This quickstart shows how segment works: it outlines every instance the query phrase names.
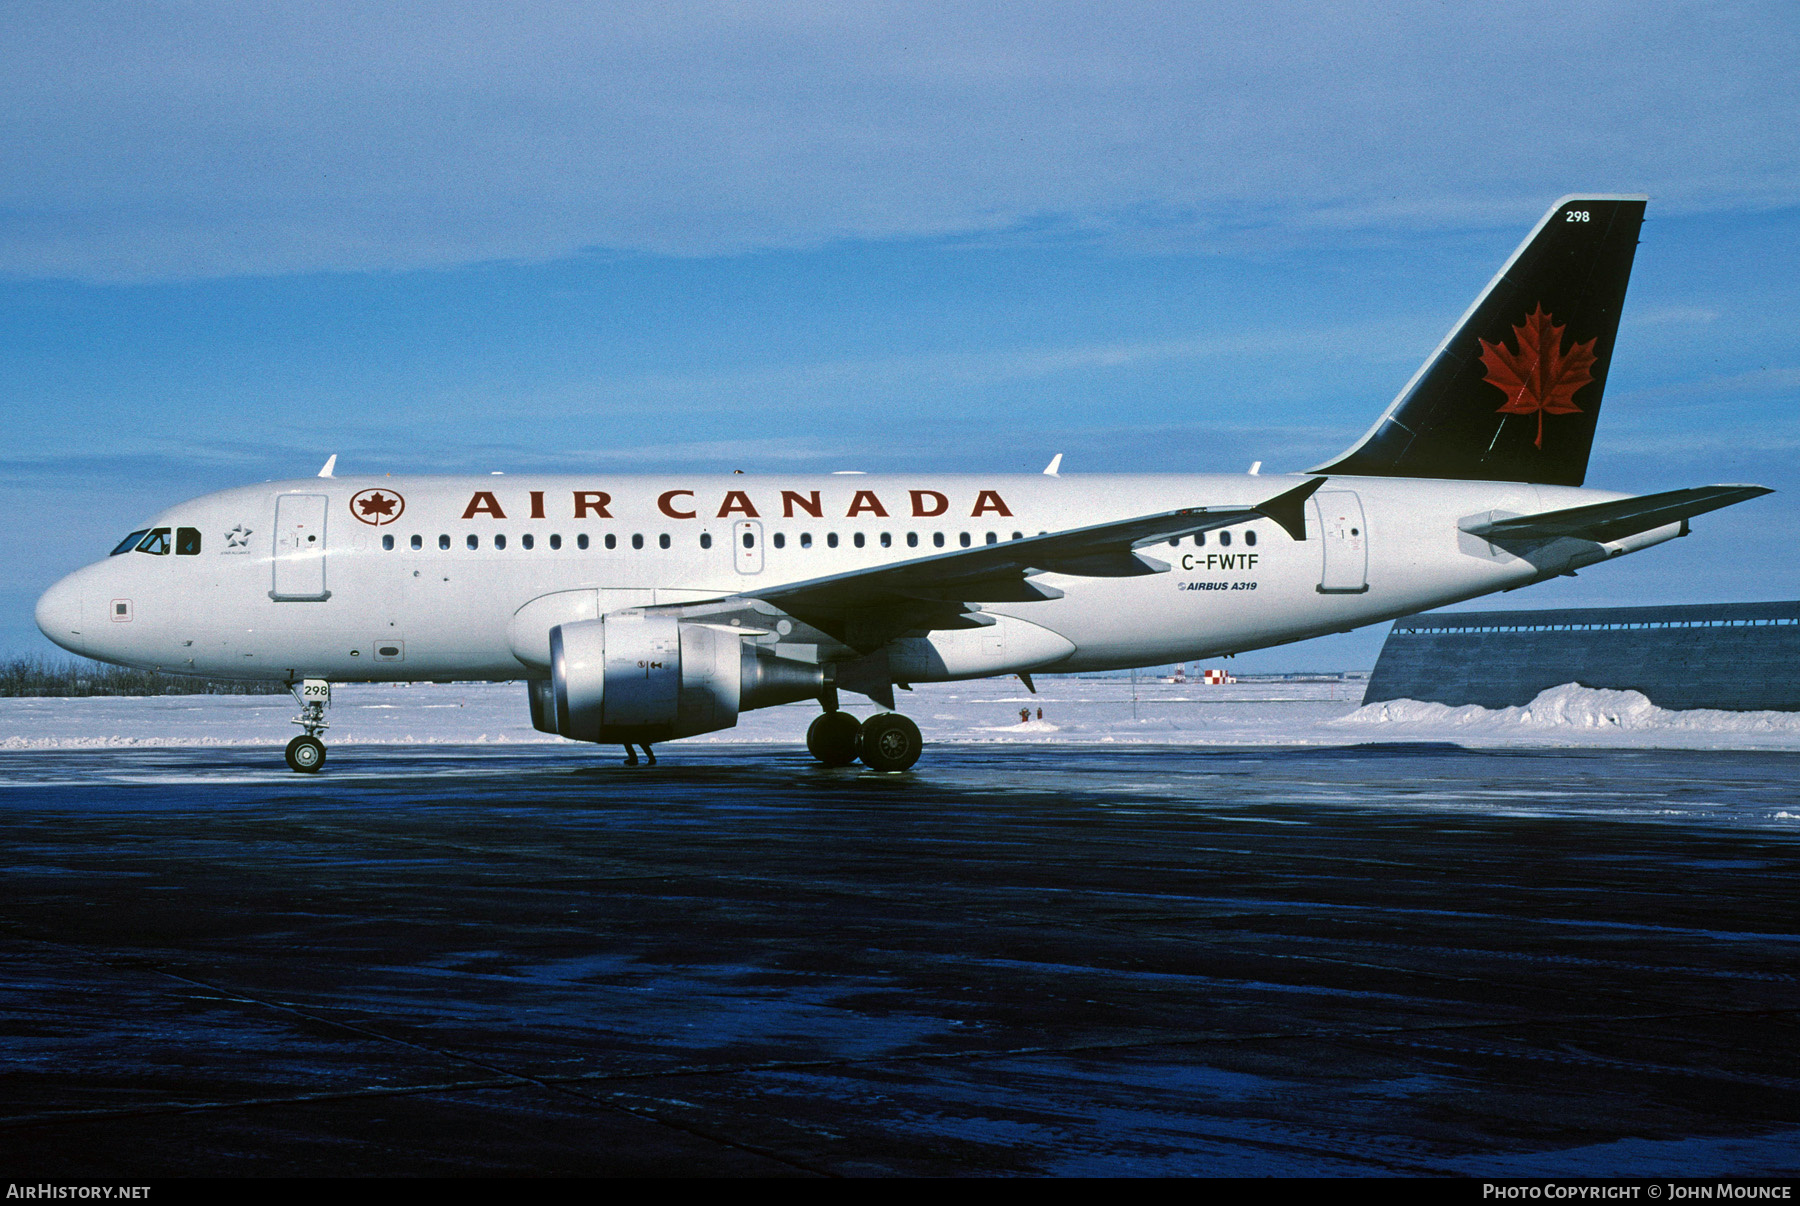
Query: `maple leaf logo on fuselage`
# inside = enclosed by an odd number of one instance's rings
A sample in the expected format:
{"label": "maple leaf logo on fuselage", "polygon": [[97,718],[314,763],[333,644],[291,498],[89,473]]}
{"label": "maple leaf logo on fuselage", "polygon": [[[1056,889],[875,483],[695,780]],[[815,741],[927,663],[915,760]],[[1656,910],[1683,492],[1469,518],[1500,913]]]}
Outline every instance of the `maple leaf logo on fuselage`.
{"label": "maple leaf logo on fuselage", "polygon": [[1590,370],[1597,359],[1593,353],[1595,338],[1562,350],[1565,326],[1555,324],[1551,315],[1545,313],[1540,303],[1513,332],[1516,352],[1501,344],[1480,340],[1486,382],[1500,389],[1508,399],[1495,413],[1538,415],[1535,444],[1540,450],[1543,445],[1543,416],[1582,413],[1571,399],[1578,390],[1593,380]]}
{"label": "maple leaf logo on fuselage", "polygon": [[353,517],[365,524],[380,526],[393,523],[405,509],[405,502],[402,496],[391,490],[377,488],[360,491],[349,500],[349,509]]}
{"label": "maple leaf logo on fuselage", "polygon": [[378,492],[361,501],[359,505],[363,514],[368,515],[386,516],[391,515],[394,509],[394,501]]}

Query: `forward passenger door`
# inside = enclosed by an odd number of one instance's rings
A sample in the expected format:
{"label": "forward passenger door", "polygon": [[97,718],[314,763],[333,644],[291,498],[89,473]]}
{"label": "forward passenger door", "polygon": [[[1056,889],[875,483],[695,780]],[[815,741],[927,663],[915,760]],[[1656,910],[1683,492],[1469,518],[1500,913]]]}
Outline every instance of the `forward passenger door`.
{"label": "forward passenger door", "polygon": [[331,597],[326,585],[326,521],[328,497],[324,495],[290,494],[277,496],[274,540],[273,581],[270,598],[277,601],[322,601]]}

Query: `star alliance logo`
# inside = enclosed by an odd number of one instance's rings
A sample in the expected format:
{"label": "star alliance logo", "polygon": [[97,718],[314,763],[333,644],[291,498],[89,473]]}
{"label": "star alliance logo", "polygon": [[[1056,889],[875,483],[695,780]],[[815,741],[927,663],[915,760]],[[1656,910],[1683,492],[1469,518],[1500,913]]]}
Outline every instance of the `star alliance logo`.
{"label": "star alliance logo", "polygon": [[224,534],[224,539],[226,543],[226,552],[249,552],[249,539],[254,530],[240,523]]}

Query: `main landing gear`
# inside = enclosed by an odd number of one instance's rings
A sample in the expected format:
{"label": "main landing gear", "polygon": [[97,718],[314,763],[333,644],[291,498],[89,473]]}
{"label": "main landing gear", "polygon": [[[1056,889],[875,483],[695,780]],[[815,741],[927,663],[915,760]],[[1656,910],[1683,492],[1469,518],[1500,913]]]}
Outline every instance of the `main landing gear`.
{"label": "main landing gear", "polygon": [[897,713],[880,714],[863,723],[846,713],[834,710],[822,713],[810,726],[807,735],[808,751],[820,762],[829,767],[848,766],[859,759],[872,770],[880,772],[899,772],[911,768],[922,754],[923,742],[919,729],[909,718]]}
{"label": "main landing gear", "polygon": [[302,711],[291,722],[303,726],[303,735],[295,738],[287,745],[285,753],[286,762],[293,771],[306,774],[315,773],[322,767],[326,757],[326,748],[317,735],[329,726],[323,715],[330,699],[329,684],[321,680],[308,679],[298,684],[289,684]]}
{"label": "main landing gear", "polygon": [[[635,767],[640,763],[632,743],[623,743],[626,754],[624,765]],[[640,743],[648,766],[657,766],[657,761],[649,743]]]}

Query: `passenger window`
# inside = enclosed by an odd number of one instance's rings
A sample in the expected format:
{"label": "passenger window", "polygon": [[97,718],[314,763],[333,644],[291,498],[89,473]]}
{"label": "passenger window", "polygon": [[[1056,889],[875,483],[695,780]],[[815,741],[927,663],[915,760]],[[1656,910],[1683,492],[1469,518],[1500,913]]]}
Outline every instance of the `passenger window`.
{"label": "passenger window", "polygon": [[892,541],[892,537],[890,533],[884,532],[880,534],[880,543],[883,548],[891,547]]}
{"label": "passenger window", "polygon": [[410,540],[410,548],[415,551],[422,549],[422,539],[420,535],[414,533]]}
{"label": "passenger window", "polygon": [[1023,533],[1015,530],[1012,534],[1011,539],[1016,541],[1023,538]]}
{"label": "passenger window", "polygon": [[641,550],[644,546],[643,536],[640,534],[634,534],[631,539],[632,548],[636,550]]}
{"label": "passenger window", "polygon": [[1244,534],[1244,538],[1246,545],[1253,546],[1257,544],[1257,533],[1253,530],[1247,530]]}
{"label": "passenger window", "polygon": [[467,549],[472,550],[478,549],[479,545],[479,539],[477,535],[473,534],[468,534],[465,541]]}
{"label": "passenger window", "polygon": [[[578,534],[576,542],[578,549],[585,550],[589,547],[589,536],[585,533]],[[611,548],[613,544],[612,536],[608,536],[607,541],[607,547]]]}
{"label": "passenger window", "polygon": [[382,548],[386,551],[391,551],[394,547],[394,539],[391,534],[382,536]]}
{"label": "passenger window", "polygon": [[505,534],[497,534],[494,538],[494,547],[498,550],[505,550],[507,541]]}
{"label": "passenger window", "polygon": [[529,533],[523,535],[521,539],[522,547],[526,550],[532,550],[535,545],[534,535]]}
{"label": "passenger window", "polygon": [[772,541],[775,548],[780,549],[785,547],[785,535],[778,532],[773,534]]}
{"label": "passenger window", "polygon": [[960,546],[966,548],[971,546],[971,537],[969,533],[964,532],[959,535]]}
{"label": "passenger window", "polygon": [[[201,552],[202,540],[201,533],[198,529],[186,527],[176,529],[176,537],[175,550],[177,555],[192,556],[197,555]],[[388,545],[391,547],[391,537]]]}
{"label": "passenger window", "polygon": [[[615,534],[609,533],[604,536],[603,544],[605,548],[609,550],[615,550],[618,542]],[[585,534],[578,538],[579,546],[584,549],[588,547],[587,538]]]}
{"label": "passenger window", "polygon": [[1229,547],[1232,542],[1231,532],[1227,531],[1221,531],[1219,535],[1219,543],[1221,547]]}
{"label": "passenger window", "polygon": [[828,547],[833,548],[838,547],[838,535],[834,532],[827,534],[826,542]]}
{"label": "passenger window", "polygon": [[933,543],[935,547],[944,547],[945,541],[943,532],[937,532],[933,534]]}
{"label": "passenger window", "polygon": [[908,533],[906,539],[907,547],[917,547],[918,543],[918,537],[916,533]]}
{"label": "passenger window", "polygon": [[997,543],[997,534],[993,532],[987,532],[985,538],[985,544],[992,545]]}
{"label": "passenger window", "polygon": [[753,532],[747,531],[743,533],[742,542],[744,548],[748,549],[754,547],[755,543],[755,536]]}
{"label": "passenger window", "polygon": [[1206,537],[1204,532],[1194,535],[1194,545],[1197,547],[1204,547],[1206,543]]}
{"label": "passenger window", "polygon": [[853,543],[856,548],[863,548],[865,545],[865,535],[861,532],[855,532],[852,538]]}
{"label": "passenger window", "polygon": [[137,545],[137,551],[143,552],[153,555],[168,555],[170,551],[170,529],[164,528],[151,530]]}
{"label": "passenger window", "polygon": [[450,546],[450,539],[447,534],[441,534],[438,541],[438,547],[442,550],[448,550]]}
{"label": "passenger window", "polygon": [[562,539],[560,534],[552,534],[549,538],[549,542],[550,548],[554,551],[560,550],[562,543]]}
{"label": "passenger window", "polygon": [[803,549],[812,547],[812,538],[809,532],[800,534],[800,544]]}
{"label": "passenger window", "polygon": [[147,534],[148,529],[133,531],[114,549],[110,555],[116,556],[133,550]]}
{"label": "passenger window", "polygon": [[701,533],[699,540],[699,544],[702,549],[710,549],[712,545],[712,539],[709,533]]}
{"label": "passenger window", "polygon": [[670,546],[671,542],[669,535],[665,533],[659,535],[658,540],[659,548],[667,550]]}

